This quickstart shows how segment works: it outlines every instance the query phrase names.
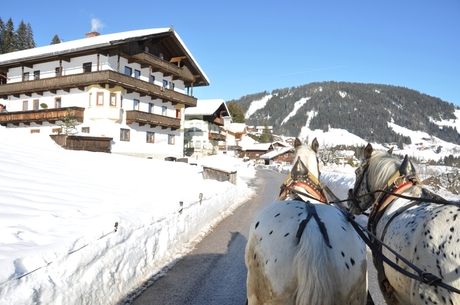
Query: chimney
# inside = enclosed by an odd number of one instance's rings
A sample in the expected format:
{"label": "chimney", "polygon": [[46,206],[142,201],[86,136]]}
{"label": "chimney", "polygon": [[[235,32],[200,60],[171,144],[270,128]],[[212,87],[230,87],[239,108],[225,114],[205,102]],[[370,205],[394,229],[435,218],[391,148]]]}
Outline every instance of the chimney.
{"label": "chimney", "polygon": [[86,38],[95,37],[100,35],[100,33],[96,31],[94,31],[86,33]]}

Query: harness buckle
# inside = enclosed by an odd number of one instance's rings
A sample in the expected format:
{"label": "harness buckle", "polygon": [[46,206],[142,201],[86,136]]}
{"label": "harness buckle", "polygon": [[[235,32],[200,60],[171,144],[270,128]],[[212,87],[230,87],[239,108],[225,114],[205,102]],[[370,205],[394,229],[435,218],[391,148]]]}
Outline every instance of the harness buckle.
{"label": "harness buckle", "polygon": [[423,282],[429,285],[437,285],[437,283],[441,282],[441,279],[434,275],[430,273],[421,273],[421,276],[423,280]]}

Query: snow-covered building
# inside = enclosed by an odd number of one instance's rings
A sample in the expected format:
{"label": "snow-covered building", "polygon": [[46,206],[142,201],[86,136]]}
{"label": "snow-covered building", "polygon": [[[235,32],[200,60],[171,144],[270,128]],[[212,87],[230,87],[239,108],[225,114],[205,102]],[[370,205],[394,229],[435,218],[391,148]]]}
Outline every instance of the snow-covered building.
{"label": "snow-covered building", "polygon": [[219,153],[219,146],[225,146],[227,133],[224,127],[226,120],[231,121],[230,113],[226,103],[223,99],[213,99],[211,100],[197,100],[197,107],[190,107],[185,110],[184,135],[185,142],[184,143],[185,155],[198,159],[202,157]]}
{"label": "snow-covered building", "polygon": [[62,125],[66,117],[71,116],[75,119],[77,136],[110,138],[111,152],[158,159],[168,157],[183,157],[183,138],[184,110],[188,107],[195,107],[198,101],[193,95],[193,87],[209,85],[209,80],[179,36],[172,28],[157,28],[102,35],[96,32],[89,33],[82,39],[4,54],[0,55],[0,103],[5,105],[8,113],[0,113],[0,125],[10,128],[19,128],[28,133],[57,134],[62,132]]}

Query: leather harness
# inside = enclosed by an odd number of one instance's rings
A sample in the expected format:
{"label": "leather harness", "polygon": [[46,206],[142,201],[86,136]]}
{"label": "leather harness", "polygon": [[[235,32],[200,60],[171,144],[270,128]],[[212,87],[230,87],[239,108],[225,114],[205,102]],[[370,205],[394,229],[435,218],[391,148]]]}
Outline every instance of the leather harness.
{"label": "leather harness", "polygon": [[[303,201],[306,206],[307,216],[299,225],[296,236],[296,237],[300,243],[300,238],[306,226],[311,218],[314,218],[323,236],[325,242],[328,247],[332,248],[329,242],[329,240],[326,227],[319,217],[316,210],[315,205],[308,200],[304,200],[302,196],[317,200],[323,203],[327,203],[326,194],[319,181],[307,168],[300,158],[298,158],[291,171],[286,178],[281,187],[281,190],[278,201],[286,200],[293,195],[296,200]],[[295,191],[295,186],[306,191],[302,192]]]}

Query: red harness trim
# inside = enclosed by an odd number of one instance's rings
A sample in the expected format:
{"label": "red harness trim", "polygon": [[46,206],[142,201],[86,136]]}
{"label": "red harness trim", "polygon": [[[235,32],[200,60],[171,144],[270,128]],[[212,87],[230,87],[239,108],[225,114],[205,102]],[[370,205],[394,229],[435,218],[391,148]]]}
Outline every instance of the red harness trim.
{"label": "red harness trim", "polygon": [[394,194],[401,194],[414,185],[416,183],[412,181],[408,181],[399,185],[392,193],[392,194],[387,194],[381,202],[377,201],[374,204],[378,209],[379,210],[383,209],[391,203],[396,197],[397,196],[391,195]]}
{"label": "red harness trim", "polygon": [[328,202],[327,201],[321,193],[314,188],[314,187],[307,183],[299,181],[295,182],[294,182],[289,185],[289,188],[292,188],[293,186],[297,186],[301,187],[306,190],[306,192],[313,196],[320,201],[324,203]]}

